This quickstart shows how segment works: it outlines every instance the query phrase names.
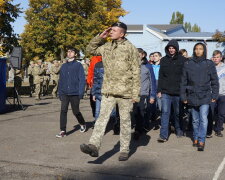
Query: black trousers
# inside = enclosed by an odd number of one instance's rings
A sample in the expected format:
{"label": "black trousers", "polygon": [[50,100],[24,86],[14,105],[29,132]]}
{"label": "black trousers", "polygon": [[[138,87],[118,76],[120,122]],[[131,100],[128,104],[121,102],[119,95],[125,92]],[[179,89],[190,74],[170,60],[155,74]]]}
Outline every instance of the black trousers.
{"label": "black trousers", "polygon": [[219,132],[223,130],[223,124],[225,120],[225,96],[219,96],[217,103],[218,118],[216,119],[215,130],[217,132]]}
{"label": "black trousers", "polygon": [[136,125],[135,127],[135,131],[139,131],[137,132],[142,133],[145,126],[147,122],[146,121],[146,115],[145,117],[146,113],[147,107],[148,96],[146,96],[142,95],[140,99],[140,102],[138,103],[134,103],[133,108],[133,113]]}
{"label": "black trousers", "polygon": [[93,100],[93,96],[91,92],[90,97],[90,103],[92,111],[92,114],[95,119],[96,104],[95,100],[94,102]]}
{"label": "black trousers", "polygon": [[207,131],[207,135],[211,135],[213,132],[213,124],[215,117],[215,111],[216,103],[215,102],[211,102],[210,105],[208,117],[208,124]]}
{"label": "black trousers", "polygon": [[67,119],[67,115],[69,103],[71,104],[72,111],[75,116],[77,119],[80,125],[85,125],[85,121],[79,109],[80,100],[79,96],[67,95],[62,95],[60,98],[61,102],[61,106],[60,121],[60,127],[61,131],[66,131]]}

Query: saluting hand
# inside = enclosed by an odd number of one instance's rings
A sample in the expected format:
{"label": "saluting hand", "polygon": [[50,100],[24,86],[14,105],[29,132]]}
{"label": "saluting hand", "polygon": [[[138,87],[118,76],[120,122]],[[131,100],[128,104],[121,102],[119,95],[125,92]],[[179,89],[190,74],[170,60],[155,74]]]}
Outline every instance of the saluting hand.
{"label": "saluting hand", "polygon": [[108,37],[111,29],[111,27],[110,27],[108,28],[104,31],[104,32],[100,34],[100,37],[104,39]]}

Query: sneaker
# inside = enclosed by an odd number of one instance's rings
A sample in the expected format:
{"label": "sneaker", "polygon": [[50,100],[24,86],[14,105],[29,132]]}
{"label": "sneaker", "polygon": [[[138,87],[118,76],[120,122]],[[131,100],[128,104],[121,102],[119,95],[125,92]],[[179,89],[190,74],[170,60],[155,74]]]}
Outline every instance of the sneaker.
{"label": "sneaker", "polygon": [[157,141],[160,143],[168,142],[167,141],[167,139],[166,139],[159,137]]}
{"label": "sneaker", "polygon": [[207,137],[208,138],[212,138],[213,137],[212,134],[207,134],[206,138]]}
{"label": "sneaker", "polygon": [[97,147],[94,145],[90,144],[86,145],[87,144],[82,144],[81,146],[80,144],[80,149],[83,153],[88,154],[93,157],[98,157],[99,156]]}
{"label": "sneaker", "polygon": [[201,141],[198,145],[198,151],[204,151],[205,144],[202,142]]}
{"label": "sneaker", "polygon": [[65,136],[66,136],[66,132],[64,131],[60,131],[60,133],[56,135],[56,138],[61,138]]}
{"label": "sneaker", "polygon": [[223,137],[223,134],[219,131],[214,134],[219,137]]}
{"label": "sneaker", "polygon": [[128,160],[129,156],[129,154],[125,152],[121,152],[118,159],[120,161],[124,161]]}
{"label": "sneaker", "polygon": [[84,133],[86,130],[86,125],[80,125],[80,132]]}
{"label": "sneaker", "polygon": [[198,140],[194,140],[193,145],[193,147],[198,147]]}

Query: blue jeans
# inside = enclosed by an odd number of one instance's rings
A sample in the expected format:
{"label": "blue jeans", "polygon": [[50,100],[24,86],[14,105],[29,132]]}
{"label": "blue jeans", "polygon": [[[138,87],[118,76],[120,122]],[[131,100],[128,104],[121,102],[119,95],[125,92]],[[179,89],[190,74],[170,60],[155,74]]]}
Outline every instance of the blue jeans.
{"label": "blue jeans", "polygon": [[194,140],[198,140],[200,142],[204,143],[205,141],[207,131],[208,121],[208,116],[207,118],[209,111],[209,104],[205,104],[197,107],[193,107],[191,113],[192,111],[192,115],[193,121],[192,120],[193,125],[193,136]]}
{"label": "blue jeans", "polygon": [[96,104],[95,109],[95,122],[98,118],[100,113],[101,105],[101,99],[97,98],[96,99],[95,106]]}
{"label": "blue jeans", "polygon": [[180,127],[181,127],[180,122],[180,97],[178,96],[173,96],[166,94],[162,94],[161,100],[162,104],[162,111],[161,122],[160,137],[164,139],[168,139],[169,131],[169,122],[171,111],[171,105],[173,105],[174,113],[173,112],[174,118],[174,122],[177,136],[178,135],[182,135],[183,133]]}

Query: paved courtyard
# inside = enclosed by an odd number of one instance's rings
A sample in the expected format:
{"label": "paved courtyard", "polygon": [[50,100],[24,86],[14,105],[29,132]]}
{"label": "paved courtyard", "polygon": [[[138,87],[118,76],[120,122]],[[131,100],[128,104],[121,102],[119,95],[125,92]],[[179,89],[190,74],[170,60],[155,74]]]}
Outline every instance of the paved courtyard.
{"label": "paved courtyard", "polygon": [[[97,179],[101,180],[106,179],[112,180],[149,179],[168,179],[173,180],[180,179],[207,180],[218,179],[225,180],[225,169],[223,172],[223,160],[225,156],[225,138],[219,138],[214,136],[210,139],[207,139],[205,151],[200,153],[193,148],[190,137],[177,138],[174,134],[171,135],[169,141],[161,145],[156,141],[160,130],[151,130],[147,135],[143,135],[138,141],[132,141],[131,146],[131,151],[129,160],[125,162],[118,162],[119,148],[119,136],[113,135],[112,131],[107,132],[103,140],[99,158],[92,158],[85,154],[81,153],[79,147],[81,143],[87,143],[93,130],[90,127],[86,133],[80,133],[76,120],[73,116],[70,108],[68,115],[68,126],[69,135],[64,138],[58,139],[54,137],[59,131],[60,100],[52,99],[47,97],[38,102],[31,98],[23,97],[22,102],[28,108],[24,111],[13,111],[0,115],[0,180],[11,179],[39,179],[54,180]],[[81,105],[81,111],[89,126],[93,120],[90,107],[88,100],[82,100]]]}

